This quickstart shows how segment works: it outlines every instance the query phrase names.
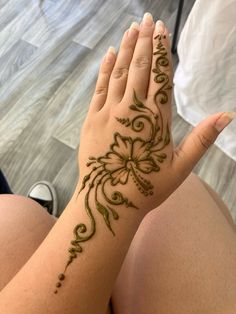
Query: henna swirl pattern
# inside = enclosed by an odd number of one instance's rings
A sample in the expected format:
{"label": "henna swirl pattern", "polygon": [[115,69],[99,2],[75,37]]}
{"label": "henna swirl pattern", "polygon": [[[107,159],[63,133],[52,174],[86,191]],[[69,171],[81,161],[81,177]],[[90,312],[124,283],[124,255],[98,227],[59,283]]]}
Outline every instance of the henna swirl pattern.
{"label": "henna swirl pattern", "polygon": [[[168,103],[168,92],[172,87],[169,83],[169,77],[162,69],[169,66],[169,63],[167,51],[161,40],[162,36],[157,34],[157,45],[154,54],[157,58],[155,62],[155,66],[152,70],[155,75],[154,80],[158,85],[158,89],[154,96],[155,109],[154,111],[142,103],[139,99],[135,91],[133,91],[133,103],[128,107],[132,112],[136,114],[132,119],[124,117],[116,117],[117,122],[134,131],[134,136],[126,137],[117,132],[114,134],[113,141],[108,152],[104,156],[98,157],[90,157],[86,165],[92,169],[83,179],[81,188],[78,194],[83,190],[87,188],[84,203],[84,207],[90,220],[90,227],[87,233],[87,226],[83,223],[77,224],[73,231],[74,238],[71,242],[71,247],[68,249],[69,257],[65,267],[64,272],[58,275],[59,280],[56,284],[56,288],[60,288],[64,279],[67,268],[82,250],[81,243],[87,241],[92,238],[96,231],[96,224],[92,209],[96,208],[97,212],[100,213],[107,227],[115,237],[111,224],[111,217],[115,220],[119,220],[119,216],[115,208],[120,205],[124,205],[128,208],[138,209],[139,208],[119,191],[114,191],[109,195],[107,187],[115,187],[119,185],[126,185],[131,179],[141,194],[148,196],[154,193],[152,183],[145,176],[152,172],[157,172],[161,169],[160,164],[167,158],[166,154],[162,150],[170,143],[170,135],[168,122],[164,123],[161,111],[159,106]],[[151,128],[146,140],[135,135],[147,127]],[[91,191],[95,197],[91,198]],[[56,289],[54,293],[59,291]]]}

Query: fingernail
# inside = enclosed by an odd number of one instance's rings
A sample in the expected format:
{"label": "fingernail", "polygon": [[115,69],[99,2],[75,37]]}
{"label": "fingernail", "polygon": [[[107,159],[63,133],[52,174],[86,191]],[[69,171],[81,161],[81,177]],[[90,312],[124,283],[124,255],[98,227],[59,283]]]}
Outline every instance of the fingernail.
{"label": "fingernail", "polygon": [[156,23],[156,27],[159,33],[160,31],[161,33],[164,32],[164,23],[160,20],[159,19]]}
{"label": "fingernail", "polygon": [[113,60],[116,53],[116,51],[114,47],[112,46],[110,46],[107,51],[105,58],[107,62],[109,62]]}
{"label": "fingernail", "polygon": [[151,14],[149,13],[145,13],[143,17],[143,24],[147,26],[152,26],[153,24],[153,18]]}
{"label": "fingernail", "polygon": [[215,123],[215,127],[218,132],[221,132],[235,117],[236,119],[236,112],[226,112],[222,114],[219,118],[220,119],[217,119]]}
{"label": "fingernail", "polygon": [[139,24],[137,22],[133,22],[130,27],[129,30],[130,30],[134,29],[139,31]]}
{"label": "fingernail", "polygon": [[130,27],[128,32],[128,36],[133,36],[134,34],[136,35],[139,30],[139,24],[137,22],[133,22]]}

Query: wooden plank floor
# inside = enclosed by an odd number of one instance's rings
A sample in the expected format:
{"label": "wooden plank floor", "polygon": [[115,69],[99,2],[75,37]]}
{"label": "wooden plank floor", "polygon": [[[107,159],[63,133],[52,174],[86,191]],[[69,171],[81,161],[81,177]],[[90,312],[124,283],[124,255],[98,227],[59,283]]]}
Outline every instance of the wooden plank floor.
{"label": "wooden plank floor", "polygon": [[[100,61],[108,47],[112,45],[118,48],[123,32],[134,21],[140,21],[144,12],[150,11],[156,19],[163,19],[173,33],[178,1],[174,0],[118,0],[47,0],[43,1],[15,0],[0,0],[0,166],[6,174],[14,192],[25,195],[30,186],[37,180],[49,180],[54,183],[58,192],[60,209],[62,211],[70,197],[78,176],[76,157],[79,141],[80,129],[88,108],[95,84]],[[194,170],[220,194],[236,219],[235,200],[236,170],[235,163],[216,147],[213,147]],[[191,126],[178,116],[174,104],[173,109],[173,128],[174,139],[177,144],[186,132],[190,130]],[[195,0],[186,0],[181,25],[182,27]],[[174,55],[175,68],[179,59]]]}

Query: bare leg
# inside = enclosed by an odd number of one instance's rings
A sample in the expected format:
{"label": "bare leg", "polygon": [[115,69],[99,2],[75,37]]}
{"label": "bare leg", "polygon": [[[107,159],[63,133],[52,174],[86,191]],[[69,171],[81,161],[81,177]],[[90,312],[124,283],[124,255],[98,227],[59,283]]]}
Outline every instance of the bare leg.
{"label": "bare leg", "polygon": [[[220,221],[225,227],[220,229],[230,229],[220,210],[230,219],[226,209],[218,207],[213,199],[210,200],[210,208],[214,207],[218,219],[211,217],[210,212],[214,217],[214,212],[208,210],[203,214],[209,202],[209,195],[200,180],[192,176],[166,203],[161,206],[161,211],[156,210],[149,214],[142,224],[133,241],[117,282],[113,295],[114,313],[148,313],[158,308],[158,313],[177,313],[180,309],[182,313],[199,313],[199,308],[195,307],[195,303],[191,304],[195,299],[198,306],[200,301],[209,300],[207,292],[220,294],[217,301],[225,299],[224,292],[230,297],[229,292],[236,291],[234,282],[230,278],[234,276],[232,272],[235,267],[228,255],[221,252],[226,251],[230,244],[224,246],[214,260],[213,255],[208,262],[208,251],[204,254],[202,243],[212,240],[220,231],[215,224],[216,233],[209,234],[215,222]],[[0,240],[1,244],[0,261],[1,274],[0,291],[23,265],[34,252],[46,236],[55,222],[51,216],[34,201],[18,196],[1,195],[0,200]],[[220,278],[212,276],[216,267],[221,265]],[[235,247],[235,232],[228,232],[233,239],[232,247]],[[215,248],[224,241],[212,241]],[[189,301],[195,312],[187,308]],[[206,282],[215,289],[211,292]],[[182,307],[178,308],[177,297]],[[214,280],[219,281],[218,286],[215,286]],[[207,219],[213,220],[208,226]],[[191,297],[186,296],[186,289]],[[197,207],[205,204],[203,209]],[[188,207],[191,198],[192,206]],[[163,302],[166,307],[160,308]],[[174,303],[174,310],[170,307]],[[205,295],[202,300],[201,293]],[[208,309],[205,313],[211,313]],[[201,291],[202,286],[206,289]],[[217,304],[215,299],[213,304]]]}
{"label": "bare leg", "polygon": [[168,200],[157,209],[153,211],[144,219],[133,240],[114,288],[112,296],[112,301],[115,314],[177,313],[185,314],[194,313],[209,314],[224,313],[236,313],[236,236],[235,227],[225,206],[219,201],[218,196],[207,188],[198,177],[191,175]]}
{"label": "bare leg", "polygon": [[208,191],[209,193],[217,204],[228,221],[233,227],[234,228],[236,229],[236,226],[228,209],[224,202],[222,200],[216,192],[205,182],[201,180],[201,181]]}
{"label": "bare leg", "polygon": [[[47,235],[57,220],[56,218],[48,214],[46,210],[36,202],[28,198],[22,196],[5,194],[7,195],[0,195],[0,245],[1,249],[0,254],[0,292],[15,275],[27,261],[39,246]],[[106,314],[110,314],[110,308],[108,308]]]}
{"label": "bare leg", "polygon": [[12,195],[0,195],[0,248],[1,246],[0,255],[0,292],[4,287],[15,275],[26,262],[38,247],[44,239],[54,224],[56,220],[51,216],[36,202],[28,198],[22,196]]}

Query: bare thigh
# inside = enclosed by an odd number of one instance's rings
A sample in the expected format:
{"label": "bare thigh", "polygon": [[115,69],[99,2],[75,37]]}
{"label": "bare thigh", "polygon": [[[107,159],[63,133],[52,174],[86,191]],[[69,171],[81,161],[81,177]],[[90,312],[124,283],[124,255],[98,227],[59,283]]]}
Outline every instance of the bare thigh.
{"label": "bare thigh", "polygon": [[4,287],[15,275],[27,261],[38,247],[44,239],[56,221],[37,203],[25,197],[13,195],[0,195],[0,248],[1,246],[0,255],[0,292]]}
{"label": "bare thigh", "polygon": [[214,192],[210,188],[205,186],[197,176],[191,175],[166,202],[145,217],[132,242],[115,285],[112,295],[112,303],[115,314],[147,314],[151,313],[164,314],[170,314],[179,313],[184,314],[194,313],[199,314],[236,313],[236,237],[235,226],[226,207]]}
{"label": "bare thigh", "polygon": [[[167,202],[147,216],[140,227],[132,243],[117,281],[112,297],[114,314],[138,313],[179,313],[178,308],[174,311],[161,309],[159,300],[167,301],[168,291],[175,289],[176,281],[181,274],[172,276],[180,265],[184,271],[188,264],[185,260],[189,250],[193,254],[189,255],[190,264],[195,255],[193,253],[200,250],[202,236],[193,240],[188,234],[192,224],[198,221],[199,227],[198,232],[202,233],[202,228],[207,225],[208,214],[203,227],[199,221],[205,214],[204,210],[210,200],[214,199],[209,193],[202,196],[207,191],[197,178],[191,177],[185,182]],[[0,196],[0,243],[1,247],[0,256],[0,290],[9,282],[35,251],[49,232],[55,221],[40,205],[22,196]],[[220,206],[216,205],[218,195],[215,196],[214,205],[222,220],[228,221],[226,229],[235,228],[225,206],[219,210]],[[197,258],[189,270],[192,275],[191,270],[197,274],[202,263],[202,257],[198,266]],[[195,211],[194,218],[189,213],[202,204],[196,203],[196,199],[205,201],[205,208]],[[166,285],[161,285],[164,276],[162,263],[166,263],[167,276]],[[185,275],[182,279],[182,285],[187,287],[192,280]],[[181,247],[181,232],[176,239],[173,234],[178,233],[180,228],[185,238]],[[196,308],[196,311],[179,311],[183,313],[200,313]],[[112,309],[108,308],[106,314],[112,314]],[[183,292],[180,297],[183,301],[186,296]],[[169,273],[169,268],[173,264],[173,271]],[[227,288],[232,288],[231,279]],[[179,250],[177,257],[174,247]],[[191,294],[196,292],[193,290],[188,290]],[[176,296],[174,292],[171,303]],[[187,198],[191,204],[190,207]]]}
{"label": "bare thigh", "polygon": [[[50,215],[36,202],[28,198],[16,195],[0,195],[0,248],[1,246],[0,255],[0,292],[16,274],[33,254],[45,238],[57,220]],[[106,314],[112,314],[109,306]]]}

